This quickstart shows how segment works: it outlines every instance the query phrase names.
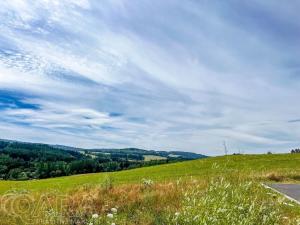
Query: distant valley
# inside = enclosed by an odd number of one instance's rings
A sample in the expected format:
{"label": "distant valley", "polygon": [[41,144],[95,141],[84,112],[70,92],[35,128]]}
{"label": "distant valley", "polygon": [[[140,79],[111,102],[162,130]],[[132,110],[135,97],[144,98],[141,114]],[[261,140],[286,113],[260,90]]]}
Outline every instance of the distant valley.
{"label": "distant valley", "polygon": [[11,140],[6,140],[0,139],[0,179],[7,180],[20,180],[39,179],[80,174],[100,172],[109,172],[155,165],[202,158],[206,158],[207,156],[195,153],[179,151],[163,151],[147,150],[136,148],[110,149],[108,148],[90,149],[78,148],[61,145],[52,145],[37,143],[30,143]]}

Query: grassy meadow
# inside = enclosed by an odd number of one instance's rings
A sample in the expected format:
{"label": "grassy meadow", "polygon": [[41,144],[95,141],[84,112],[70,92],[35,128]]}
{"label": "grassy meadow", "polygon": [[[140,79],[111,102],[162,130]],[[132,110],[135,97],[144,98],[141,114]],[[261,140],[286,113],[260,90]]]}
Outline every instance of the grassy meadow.
{"label": "grassy meadow", "polygon": [[57,225],[62,224],[117,224],[223,224],[300,224],[300,207],[294,203],[290,202],[280,195],[262,187],[261,182],[286,182],[295,183],[300,182],[300,154],[272,154],[268,155],[242,155],[215,157],[203,159],[116,172],[80,175],[41,180],[21,181],[0,181],[1,204],[0,215],[1,224],[31,224]]}

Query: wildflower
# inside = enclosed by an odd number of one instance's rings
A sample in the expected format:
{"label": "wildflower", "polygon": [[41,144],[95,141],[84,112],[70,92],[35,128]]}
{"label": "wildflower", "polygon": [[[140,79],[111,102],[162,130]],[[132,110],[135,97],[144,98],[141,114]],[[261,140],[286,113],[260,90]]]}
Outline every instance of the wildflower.
{"label": "wildflower", "polygon": [[111,223],[111,225],[117,225],[115,223]]}
{"label": "wildflower", "polygon": [[97,214],[93,214],[92,217],[94,219],[96,219],[100,216]]}
{"label": "wildflower", "polygon": [[177,211],[175,214],[176,217],[180,215],[179,211],[178,213]]}
{"label": "wildflower", "polygon": [[117,208],[111,208],[111,212],[115,214],[116,212],[117,214]]}
{"label": "wildflower", "polygon": [[107,217],[112,219],[114,216],[113,214],[109,213],[108,212]]}
{"label": "wildflower", "polygon": [[87,225],[93,225],[93,223],[91,222]]}
{"label": "wildflower", "polygon": [[152,186],[154,182],[150,179],[147,179],[143,178],[142,181],[145,186]]}

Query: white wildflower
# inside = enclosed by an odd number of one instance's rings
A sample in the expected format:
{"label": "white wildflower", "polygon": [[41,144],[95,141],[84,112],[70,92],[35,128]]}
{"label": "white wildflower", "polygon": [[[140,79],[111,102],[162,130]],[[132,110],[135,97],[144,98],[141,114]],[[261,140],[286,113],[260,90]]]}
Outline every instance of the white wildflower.
{"label": "white wildflower", "polygon": [[93,214],[92,217],[94,219],[96,219],[100,216],[97,214]]}
{"label": "white wildflower", "polygon": [[107,215],[108,218],[113,218],[115,216],[113,214],[109,213]]}
{"label": "white wildflower", "polygon": [[180,215],[179,211],[178,213],[177,211],[175,214],[176,217]]}
{"label": "white wildflower", "polygon": [[118,208],[111,208],[111,212],[115,214],[115,212],[116,214],[118,210],[116,209]]}
{"label": "white wildflower", "polygon": [[147,179],[143,178],[142,181],[145,186],[152,186],[154,182],[150,179]]}

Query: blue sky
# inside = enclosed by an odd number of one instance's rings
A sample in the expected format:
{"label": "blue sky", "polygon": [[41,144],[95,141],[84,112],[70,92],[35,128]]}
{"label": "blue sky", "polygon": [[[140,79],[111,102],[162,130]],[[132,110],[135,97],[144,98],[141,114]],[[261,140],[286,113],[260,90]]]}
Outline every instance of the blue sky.
{"label": "blue sky", "polygon": [[0,137],[25,141],[55,143],[83,147],[139,147],[148,149],[193,151],[211,155],[223,154],[223,141],[226,141],[229,152],[261,153],[269,151],[276,152],[285,152],[295,147],[300,147],[300,40],[300,2],[295,0],[285,2],[266,0],[237,1],[179,0],[123,0],[3,0],[0,4]]}

